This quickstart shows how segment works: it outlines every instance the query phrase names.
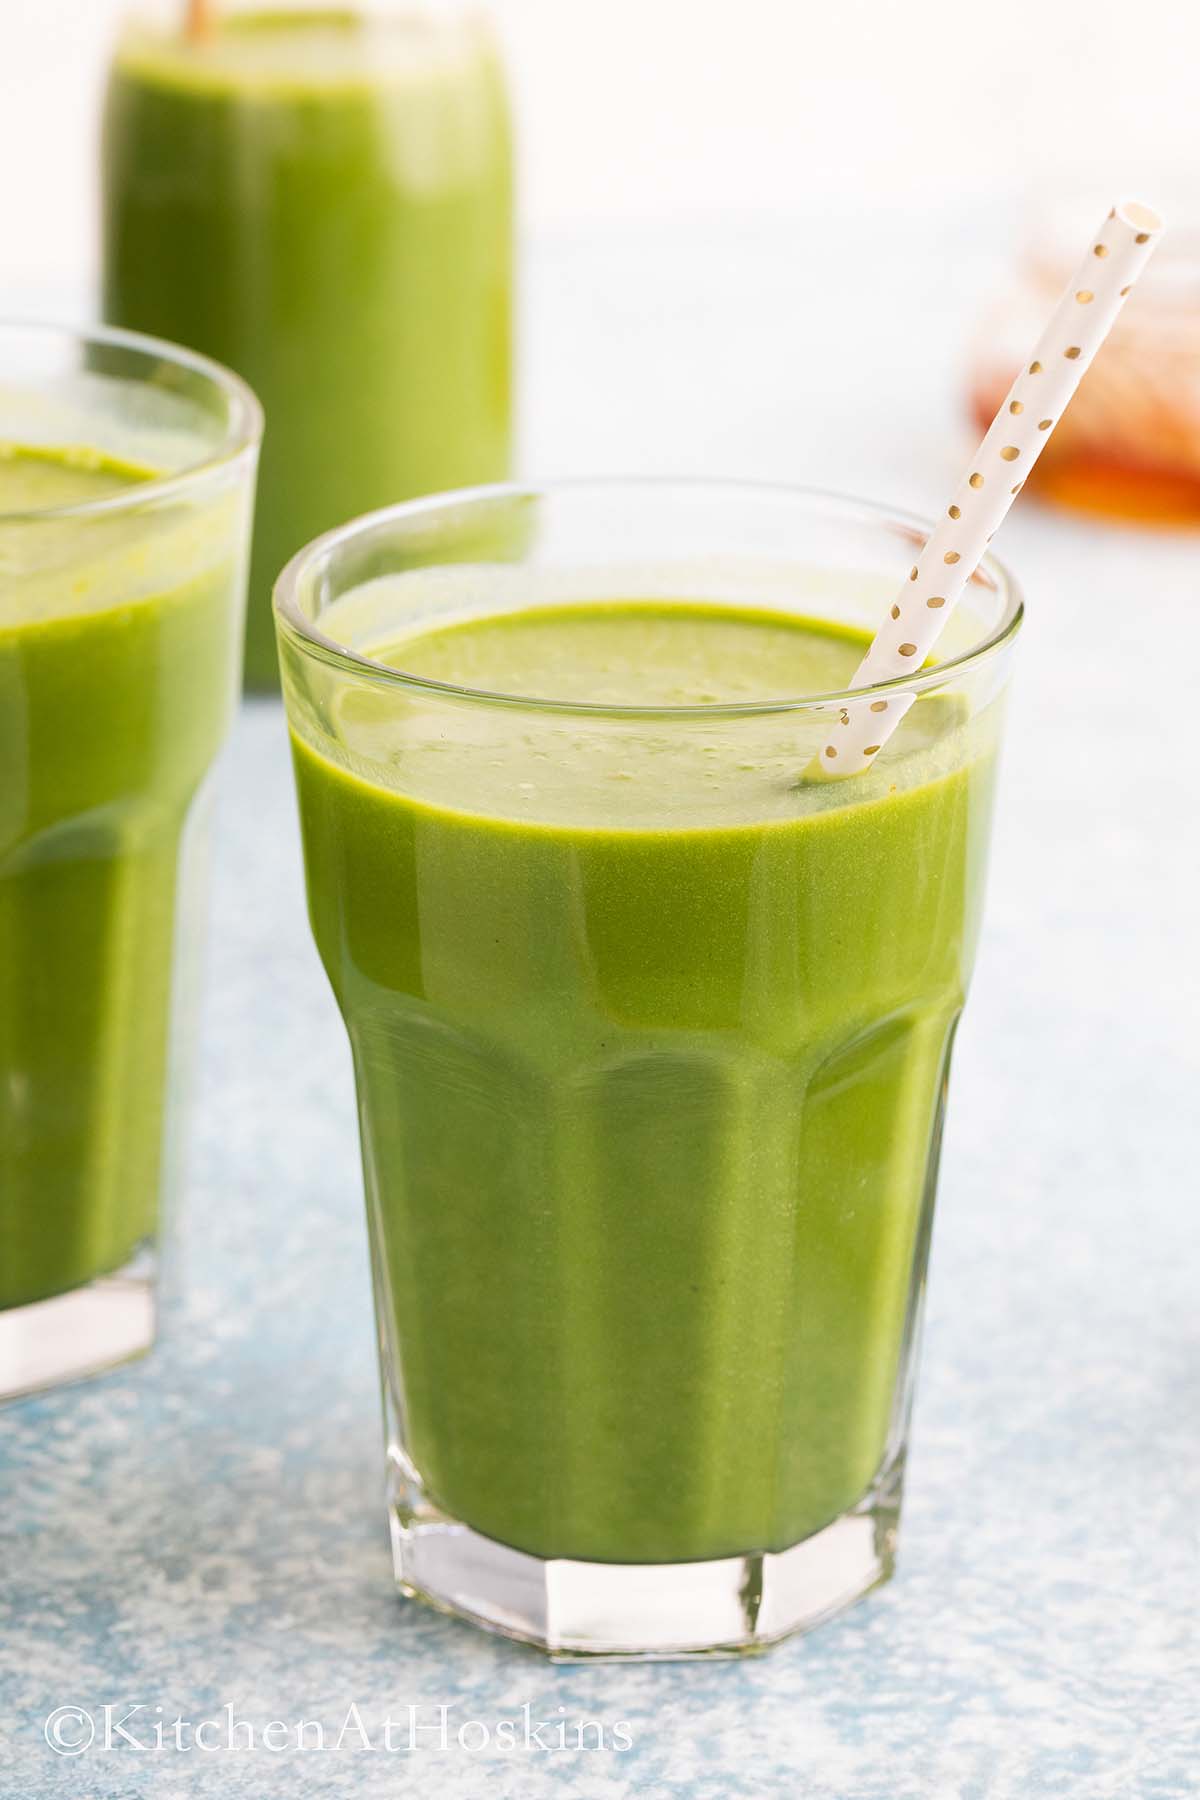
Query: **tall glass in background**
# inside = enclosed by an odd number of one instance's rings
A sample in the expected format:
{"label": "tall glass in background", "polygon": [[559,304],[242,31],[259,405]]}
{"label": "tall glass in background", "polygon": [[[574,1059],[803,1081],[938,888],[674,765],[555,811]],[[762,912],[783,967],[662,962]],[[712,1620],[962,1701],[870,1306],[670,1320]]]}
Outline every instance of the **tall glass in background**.
{"label": "tall glass in background", "polygon": [[211,35],[194,42],[184,32],[184,0],[159,0],[133,16],[117,47],[109,84],[103,136],[103,307],[111,322],[190,344],[236,369],[259,393],[268,420],[259,490],[246,645],[246,680],[252,688],[279,685],[269,591],[281,567],[309,538],[358,513],[424,492],[501,478],[510,455],[512,188],[510,125],[503,75],[490,31],[477,6],[446,0],[311,6],[300,0],[221,0]]}
{"label": "tall glass in background", "polygon": [[[872,630],[926,527],[857,504],[791,491],[697,483],[480,490],[396,508],[333,533],[293,561],[276,590],[285,698],[292,730],[313,931],[348,1028],[357,1081],[388,1438],[389,1499],[397,1578],[405,1591],[563,1657],[750,1650],[817,1622],[889,1575],[893,1561],[950,1050],[974,957],[1004,685],[1021,606],[1005,572],[988,558],[946,630],[942,665],[876,691],[918,688],[921,696],[866,776],[840,784],[803,779],[845,694],[787,694],[786,658],[729,702],[692,691],[685,704],[634,705],[593,700],[620,671],[606,651],[552,667],[536,697],[454,678],[455,633],[440,676],[406,674],[404,641],[481,615],[562,621],[562,609],[679,603],[699,609],[681,640],[704,657],[705,608],[814,621],[853,669],[859,653],[843,632]],[[645,654],[662,654],[652,608]]]}
{"label": "tall glass in background", "polygon": [[147,1348],[154,1335],[157,1238],[180,1126],[180,1094],[189,1048],[193,962],[202,926],[204,845],[210,775],[237,693],[251,511],[261,415],[252,394],[233,376],[193,354],[125,333],[0,327],[0,1399],[98,1370]]}

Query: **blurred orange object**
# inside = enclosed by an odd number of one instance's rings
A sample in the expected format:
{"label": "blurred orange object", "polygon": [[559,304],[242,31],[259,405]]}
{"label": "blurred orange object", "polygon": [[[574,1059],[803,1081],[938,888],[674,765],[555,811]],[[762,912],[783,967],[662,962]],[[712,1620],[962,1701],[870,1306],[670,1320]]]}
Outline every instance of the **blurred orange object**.
{"label": "blurred orange object", "polygon": [[[1200,230],[1179,226],[1169,233],[1029,478],[1029,493],[1075,510],[1162,527],[1200,526]],[[1043,319],[1071,272],[1058,254],[1058,239],[1045,232],[1027,250],[1013,291],[985,323],[975,347],[970,380],[970,408],[981,429],[990,422]]]}

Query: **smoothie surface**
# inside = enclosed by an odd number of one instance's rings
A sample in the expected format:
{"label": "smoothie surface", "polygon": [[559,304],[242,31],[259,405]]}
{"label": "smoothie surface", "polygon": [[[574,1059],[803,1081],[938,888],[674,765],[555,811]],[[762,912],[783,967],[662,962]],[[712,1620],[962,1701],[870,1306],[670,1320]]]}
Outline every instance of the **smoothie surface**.
{"label": "smoothie surface", "polygon": [[127,30],[119,51],[119,67],[141,80],[212,92],[235,89],[250,93],[256,101],[291,100],[304,93],[357,87],[410,86],[417,101],[441,75],[451,82],[461,79],[465,59],[477,58],[483,33],[478,21],[445,21],[421,12],[369,15],[358,9],[332,7],[309,10],[248,11],[224,15],[208,37],[199,43],[181,32],[137,24]]}
{"label": "smoothie surface", "polygon": [[93,503],[133,496],[166,473],[86,444],[20,444],[0,439],[0,636],[25,656],[74,644],[74,655],[86,655],[81,635],[103,624],[108,638],[120,631],[131,607],[163,600],[170,609],[190,589],[209,586],[216,570],[225,581],[234,504],[227,491],[215,491],[210,505],[102,506]]}
{"label": "smoothie surface", "polygon": [[801,775],[829,727],[830,709],[795,705],[807,697],[838,694],[851,679],[869,640],[863,632],[779,610],[708,601],[630,598],[554,604],[372,633],[367,621],[402,618],[401,600],[421,611],[420,575],[373,583],[346,595],[320,616],[321,632],[372,660],[422,680],[513,699],[498,706],[355,685],[339,693],[333,705],[334,733],[348,771],[377,783],[382,774],[412,801],[514,821],[609,829],[755,825],[843,809],[946,774],[962,761],[961,716],[954,699],[925,696],[911,709],[877,766],[848,785],[805,782]]}
{"label": "smoothie surface", "polygon": [[6,515],[48,511],[102,499],[154,478],[155,471],[111,458],[87,446],[41,448],[0,442],[0,529]]}
{"label": "smoothie surface", "polygon": [[596,706],[665,707],[756,704],[839,690],[850,677],[867,640],[859,634],[764,610],[697,603],[634,600],[546,607],[460,622],[382,646],[374,652],[376,659],[416,676],[475,689],[539,700]]}

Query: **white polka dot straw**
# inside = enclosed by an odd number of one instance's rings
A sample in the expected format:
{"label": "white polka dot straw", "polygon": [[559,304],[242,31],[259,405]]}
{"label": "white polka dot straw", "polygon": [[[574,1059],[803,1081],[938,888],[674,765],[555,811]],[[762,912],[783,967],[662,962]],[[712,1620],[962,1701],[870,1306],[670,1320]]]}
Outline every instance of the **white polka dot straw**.
{"label": "white polka dot straw", "polygon": [[[922,666],[1040,452],[1111,327],[1164,229],[1153,210],[1134,201],[1116,205],[1091,241],[1082,264],[995,417],[942,520],[930,536],[849,684],[856,689],[900,677]],[[808,771],[810,778],[839,779],[868,769],[917,696],[899,691],[874,699],[866,695],[829,714],[831,729]]]}

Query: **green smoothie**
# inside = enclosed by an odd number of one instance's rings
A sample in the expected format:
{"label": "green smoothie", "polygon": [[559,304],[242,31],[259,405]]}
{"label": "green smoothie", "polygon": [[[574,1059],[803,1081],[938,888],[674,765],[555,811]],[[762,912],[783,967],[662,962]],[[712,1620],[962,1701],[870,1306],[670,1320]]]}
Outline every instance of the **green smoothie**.
{"label": "green smoothie", "polygon": [[[542,1557],[666,1563],[786,1549],[831,1522],[865,1496],[902,1439],[901,1351],[914,1320],[950,1049],[973,954],[980,909],[997,708],[972,719],[947,696],[920,699],[877,768],[855,784],[807,785],[801,777],[823,727],[792,712],[640,718],[637,707],[707,707],[837,691],[859,660],[866,640],[782,611],[638,598],[529,607],[363,642],[364,589],[321,614],[321,632],[417,676],[493,692],[629,710],[606,717],[343,682],[293,736],[314,934],[349,1029],[357,1078],[385,1357],[400,1368],[395,1402],[409,1455],[435,1504],[483,1534]],[[388,612],[384,580],[367,613]]]}
{"label": "green smoothie", "polygon": [[0,1112],[0,1310],[46,1299],[120,1267],[155,1233],[172,1066],[172,978],[181,944],[180,884],[194,802],[227,726],[239,647],[240,609],[234,550],[240,515],[229,496],[192,507],[72,514],[68,509],[132,491],[150,474],[86,449],[45,450],[0,444]]}
{"label": "green smoothie", "polygon": [[489,39],[479,23],[402,11],[377,17],[338,9],[226,11],[213,36],[199,43],[144,27],[130,28],[118,50],[108,95],[103,145],[104,307],[107,319],[202,349],[244,375],[266,407],[267,427],[259,484],[246,651],[246,679],[254,686],[278,685],[269,591],[280,568],[309,538],[354,516],[407,496],[494,479],[507,469],[510,432],[511,180],[509,126],[501,72]]}

